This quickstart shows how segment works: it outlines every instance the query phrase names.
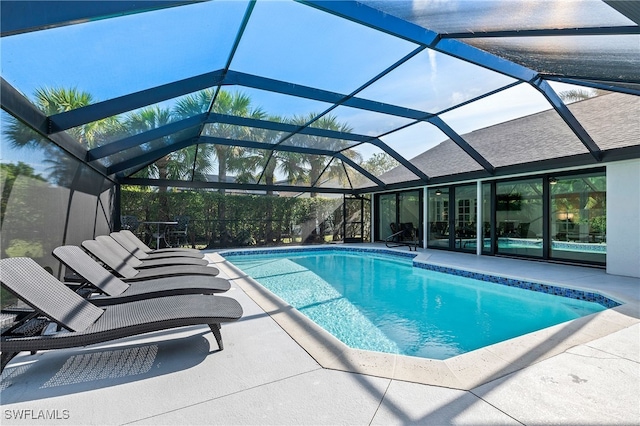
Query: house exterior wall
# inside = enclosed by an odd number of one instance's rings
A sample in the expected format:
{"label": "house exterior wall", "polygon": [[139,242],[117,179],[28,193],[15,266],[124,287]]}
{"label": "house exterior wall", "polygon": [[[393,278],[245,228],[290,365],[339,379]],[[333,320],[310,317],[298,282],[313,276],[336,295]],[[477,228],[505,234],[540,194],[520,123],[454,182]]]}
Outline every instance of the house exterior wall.
{"label": "house exterior wall", "polygon": [[607,273],[640,278],[640,159],[635,160],[612,163],[607,166]]}

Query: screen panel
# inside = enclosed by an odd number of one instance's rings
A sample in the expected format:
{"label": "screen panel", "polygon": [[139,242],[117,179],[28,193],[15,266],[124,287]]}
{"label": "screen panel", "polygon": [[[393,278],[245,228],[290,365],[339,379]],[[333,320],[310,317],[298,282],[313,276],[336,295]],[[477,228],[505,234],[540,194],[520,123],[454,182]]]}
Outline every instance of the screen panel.
{"label": "screen panel", "polygon": [[365,0],[362,3],[421,26],[442,33],[476,33],[484,31],[496,31],[534,29],[542,28],[546,29],[631,25],[634,23],[600,0],[534,0],[525,2],[509,0],[484,0],[480,1],[458,0],[439,1],[419,0],[415,1],[401,0],[397,1]]}
{"label": "screen panel", "polygon": [[[16,88],[28,96],[41,87],[74,88],[79,91],[88,93],[93,97],[89,103],[102,101],[224,68],[248,3],[242,0],[230,2],[207,1],[163,9],[4,37],[0,38],[2,73],[4,78]],[[42,66],[45,57],[47,66]]]}
{"label": "screen panel", "polygon": [[414,44],[299,3],[287,1],[257,2],[231,65],[233,70],[345,94],[349,94],[415,48]]}

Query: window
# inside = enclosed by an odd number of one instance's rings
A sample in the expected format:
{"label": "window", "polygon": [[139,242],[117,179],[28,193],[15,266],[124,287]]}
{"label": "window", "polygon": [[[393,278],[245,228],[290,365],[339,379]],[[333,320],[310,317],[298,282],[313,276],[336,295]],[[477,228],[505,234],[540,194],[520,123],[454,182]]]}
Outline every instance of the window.
{"label": "window", "polygon": [[551,196],[550,211],[550,254],[552,258],[602,263],[606,262],[606,177],[604,171],[590,174],[578,174],[551,178],[550,192]]}
{"label": "window", "polygon": [[496,187],[496,219],[497,253],[543,257],[543,183],[542,178],[504,182],[497,182]]}

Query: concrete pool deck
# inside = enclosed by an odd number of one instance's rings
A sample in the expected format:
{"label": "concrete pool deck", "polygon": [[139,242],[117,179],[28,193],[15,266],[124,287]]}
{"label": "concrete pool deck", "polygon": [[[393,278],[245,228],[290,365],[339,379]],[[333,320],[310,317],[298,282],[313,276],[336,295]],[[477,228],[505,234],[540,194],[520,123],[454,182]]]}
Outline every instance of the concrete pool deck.
{"label": "concrete pool deck", "polygon": [[[607,275],[598,269],[419,249],[419,255],[436,264],[597,291],[626,303],[620,307],[547,329],[539,336],[526,336],[445,361],[433,370],[431,362],[403,356],[381,364],[369,353],[349,354],[320,332],[297,321],[296,313],[254,288],[216,253],[207,257],[233,281],[227,296],[237,299],[244,307],[244,318],[222,328],[225,350],[219,353],[208,327],[189,327],[81,348],[18,355],[4,370],[1,384],[2,424],[542,424],[637,424],[640,417],[640,280]],[[284,320],[301,329],[300,344],[279,324]],[[301,346],[305,338],[319,345],[319,355]],[[274,306],[261,308],[255,301],[262,296]],[[58,416],[43,420],[40,416]]]}

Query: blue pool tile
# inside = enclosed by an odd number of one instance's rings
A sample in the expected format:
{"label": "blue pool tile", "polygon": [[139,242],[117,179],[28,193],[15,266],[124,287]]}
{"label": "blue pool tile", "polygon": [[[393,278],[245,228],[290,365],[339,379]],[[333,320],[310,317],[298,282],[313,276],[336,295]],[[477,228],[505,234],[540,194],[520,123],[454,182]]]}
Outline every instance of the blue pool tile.
{"label": "blue pool tile", "polygon": [[[417,268],[476,279],[487,282],[565,297],[597,303],[607,308],[613,308],[621,304],[600,294],[585,291],[538,283],[517,279],[463,270],[420,262],[413,260],[413,266]],[[392,251],[384,249],[326,246],[310,247],[279,249],[237,249],[221,251],[218,253],[223,256],[252,255],[265,255],[279,253],[301,253],[313,251],[345,251],[350,252],[382,254],[405,258],[415,258],[416,253]]]}

